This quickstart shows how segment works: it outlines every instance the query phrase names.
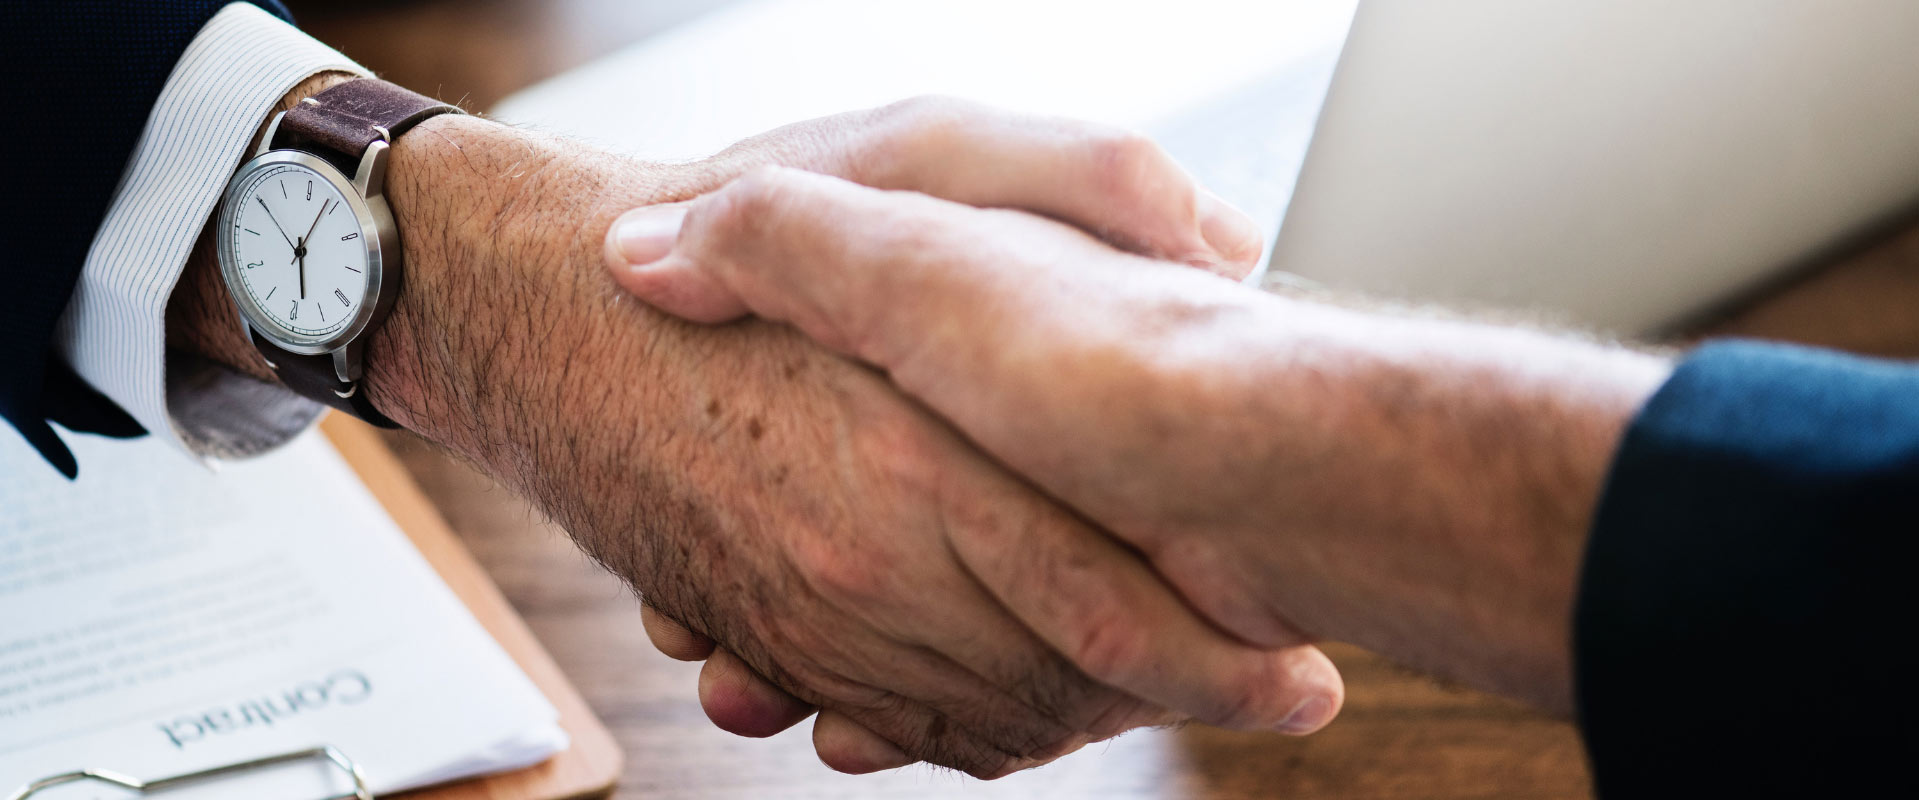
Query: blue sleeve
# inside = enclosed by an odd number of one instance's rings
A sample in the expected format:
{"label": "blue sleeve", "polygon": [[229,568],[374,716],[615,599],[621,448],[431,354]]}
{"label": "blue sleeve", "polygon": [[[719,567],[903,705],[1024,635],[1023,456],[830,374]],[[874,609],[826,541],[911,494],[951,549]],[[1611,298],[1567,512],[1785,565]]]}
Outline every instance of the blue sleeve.
{"label": "blue sleeve", "polygon": [[1787,796],[1865,797],[1873,786],[1911,785],[1906,771],[1919,746],[1912,717],[1919,712],[1919,659],[1905,638],[1914,632],[1915,555],[1919,555],[1919,367],[1793,347],[1727,342],[1703,347],[1685,361],[1636,418],[1622,443],[1598,509],[1585,561],[1574,628],[1578,711],[1597,787],[1603,798]]}
{"label": "blue sleeve", "polygon": [[[11,0],[0,33],[0,58],[4,58],[8,148],[11,155],[9,180],[17,199],[0,218],[0,276],[6,284],[6,308],[0,311],[0,415],[66,475],[77,474],[75,460],[48,424],[55,421],[72,429],[123,436],[143,433],[132,419],[73,375],[50,351],[54,329],[77,280],[89,246],[146,119],[176,61],[206,21],[231,0]],[[274,14],[291,19],[278,0],[251,0]]]}

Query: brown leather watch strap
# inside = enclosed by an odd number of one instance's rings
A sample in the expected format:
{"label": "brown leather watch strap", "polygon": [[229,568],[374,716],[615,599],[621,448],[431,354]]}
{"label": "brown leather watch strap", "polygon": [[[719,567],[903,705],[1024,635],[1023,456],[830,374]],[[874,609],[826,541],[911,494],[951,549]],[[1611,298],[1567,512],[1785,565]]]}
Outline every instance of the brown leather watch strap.
{"label": "brown leather watch strap", "polygon": [[339,381],[332,356],[328,354],[314,355],[295,354],[277,347],[255,331],[250,331],[254,346],[268,362],[281,382],[289,389],[300,395],[353,415],[377,427],[396,428],[402,427],[374,407],[356,381]]}
{"label": "brown leather watch strap", "polygon": [[[353,176],[370,146],[378,140],[390,143],[416,124],[442,113],[462,113],[459,109],[378,79],[361,79],[339,84],[300,102],[280,119],[270,149],[296,149],[323,157],[347,175]],[[372,424],[389,428],[400,427],[372,405],[355,380],[341,380],[332,354],[305,355],[288,352],[253,331],[252,342],[289,390],[352,414]],[[396,277],[401,274],[400,251],[383,253],[382,270]]]}
{"label": "brown leather watch strap", "polygon": [[361,79],[339,84],[302,101],[289,110],[278,127],[272,148],[292,148],[339,158],[337,165],[350,176],[371,142],[382,140],[390,142],[421,121],[443,113],[462,113],[457,108],[378,79]]}

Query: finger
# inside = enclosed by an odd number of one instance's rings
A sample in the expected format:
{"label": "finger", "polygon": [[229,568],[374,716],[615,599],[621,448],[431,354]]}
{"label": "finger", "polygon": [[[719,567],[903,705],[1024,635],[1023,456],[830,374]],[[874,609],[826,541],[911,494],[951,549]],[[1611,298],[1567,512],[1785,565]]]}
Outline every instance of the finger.
{"label": "finger", "polygon": [[[913,760],[924,760],[986,779],[1037,766],[1086,744],[1090,739],[1062,729],[1054,721],[1017,702],[997,686],[988,685],[938,654],[916,646],[896,651],[891,660],[879,665],[885,674],[864,676],[868,683],[854,683],[852,695],[870,698],[844,708],[841,715],[856,715],[870,735],[910,743]],[[702,668],[698,694],[703,709],[715,726],[737,735],[761,738],[779,733],[814,712],[815,705],[779,687],[729,650],[717,649]],[[795,686],[793,691],[818,700],[819,686]],[[899,692],[870,689],[883,679],[899,687]],[[862,753],[876,750],[874,743],[865,742]],[[1156,719],[1146,719],[1135,724],[1151,724]]]}
{"label": "finger", "polygon": [[810,715],[814,708],[766,681],[730,651],[715,650],[703,667],[700,675],[698,693],[703,710],[716,726],[730,733],[753,738],[769,737],[787,729]]}
{"label": "finger", "polygon": [[[984,516],[968,519],[946,505],[1018,508],[1051,507],[1025,484],[1000,472],[987,460],[953,440],[953,450],[924,481],[947,487],[933,496],[950,499],[925,505],[917,528],[945,531],[933,549],[939,568],[916,569],[913,549],[867,545],[849,553],[836,548],[812,549],[802,569],[822,599],[843,614],[864,619],[873,631],[909,649],[882,661],[865,660],[840,668],[835,676],[913,697],[1012,752],[1032,758],[1051,758],[1130,729],[1163,721],[1165,710],[1088,677],[1005,608],[976,575],[954,567],[952,540],[976,536],[967,525],[1000,523]],[[857,416],[878,415],[857,404],[849,409]],[[885,614],[866,614],[875,607],[889,609]],[[891,576],[912,574],[910,584]],[[943,621],[936,626],[922,623],[929,618]]]}
{"label": "finger", "polygon": [[642,625],[653,645],[661,652],[671,658],[683,661],[697,661],[705,659],[713,653],[715,645],[712,640],[681,625],[660,613],[648,605],[642,605],[641,610]]}
{"label": "finger", "polygon": [[880,704],[839,709],[847,718],[881,739],[894,743],[908,758],[958,770],[981,780],[991,780],[1048,763],[1054,756],[1040,757],[1027,756],[998,744],[959,724],[951,717],[922,703],[896,695],[887,695]]}
{"label": "finger", "polygon": [[973,206],[1019,209],[1059,219],[1133,252],[1243,275],[1262,250],[1263,234],[1252,220],[1203,188],[1153,140],[1126,129],[1083,121],[1016,114],[953,98],[926,97],[880,109],[878,157],[864,160],[850,180],[876,188],[914,191]]}
{"label": "finger", "polygon": [[974,206],[1012,208],[1049,216],[1097,235],[1118,247],[1149,256],[1202,266],[1238,280],[1252,271],[1266,239],[1259,224],[1202,187],[1153,141],[1121,128],[1082,121],[1018,114],[952,98],[920,97],[879,108],[797,123],[742,142],[698,165],[696,177],[674,195],[683,199],[715,189],[742,174],[762,166],[790,166],[839,177],[876,188],[915,191]]}
{"label": "finger", "polygon": [[814,721],[813,740],[817,755],[824,764],[836,771],[848,774],[865,774],[905,766],[916,762],[894,744],[844,715],[833,711],[822,711]]}
{"label": "finger", "polygon": [[1219,727],[1305,732],[1329,723],[1343,701],[1343,684],[1334,664],[1295,631],[1291,645],[1270,649],[1248,645],[1197,616],[1135,553],[1051,505],[1024,510],[1008,503],[963,503],[946,510],[953,523],[975,533],[954,539],[956,554],[1013,614],[1091,678]]}

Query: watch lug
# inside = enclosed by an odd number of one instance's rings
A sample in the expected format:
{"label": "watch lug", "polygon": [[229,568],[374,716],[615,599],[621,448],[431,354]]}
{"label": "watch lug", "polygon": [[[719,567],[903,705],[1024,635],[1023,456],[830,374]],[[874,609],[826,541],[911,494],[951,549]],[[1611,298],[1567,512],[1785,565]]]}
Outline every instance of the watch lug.
{"label": "watch lug", "polygon": [[286,113],[285,111],[274,114],[258,146],[254,152],[254,158],[273,150],[272,143],[279,127]]}
{"label": "watch lug", "polygon": [[331,352],[335,374],[342,383],[349,383],[357,381],[362,377],[363,371],[362,363],[363,343],[360,339],[356,339]]}
{"label": "watch lug", "polygon": [[363,197],[371,197],[383,194],[389,147],[388,143],[376,140],[369,145],[358,165],[353,181],[355,187]]}
{"label": "watch lug", "polygon": [[279,366],[258,344],[259,340],[256,336],[254,328],[243,312],[240,312],[236,304],[236,313],[240,321],[241,331],[245,339],[249,344],[254,346],[255,355],[270,369],[277,371]]}

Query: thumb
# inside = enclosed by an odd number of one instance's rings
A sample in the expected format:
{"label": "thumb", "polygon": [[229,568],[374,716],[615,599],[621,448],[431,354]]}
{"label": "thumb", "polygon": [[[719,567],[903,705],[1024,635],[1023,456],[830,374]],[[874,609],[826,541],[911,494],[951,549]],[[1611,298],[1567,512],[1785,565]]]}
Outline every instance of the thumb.
{"label": "thumb", "polygon": [[621,216],[610,229],[605,249],[609,268],[619,286],[664,312],[696,322],[724,322],[750,313],[770,320],[789,323],[824,346],[886,368],[893,352],[863,351],[861,345],[883,343],[904,346],[925,333],[910,323],[940,297],[931,263],[958,257],[953,239],[975,209],[913,193],[876,190],[831,177],[784,168],[763,168],[687,203],[640,208]]}
{"label": "thumb", "polygon": [[666,259],[672,252],[687,213],[689,202],[638,207],[623,214],[610,225],[604,244],[604,260],[623,289],[664,312],[696,322],[720,323],[746,315],[749,310],[729,289],[685,259]]}

